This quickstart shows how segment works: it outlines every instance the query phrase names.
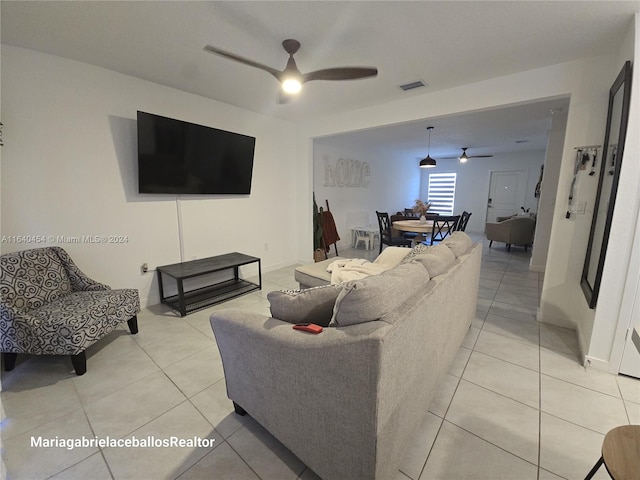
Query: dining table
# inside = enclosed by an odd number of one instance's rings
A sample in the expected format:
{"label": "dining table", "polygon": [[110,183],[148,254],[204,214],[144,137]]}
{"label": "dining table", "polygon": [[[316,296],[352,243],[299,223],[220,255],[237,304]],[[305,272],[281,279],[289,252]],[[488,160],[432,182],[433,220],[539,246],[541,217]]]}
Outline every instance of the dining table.
{"label": "dining table", "polygon": [[431,220],[427,220],[423,222],[418,219],[414,220],[397,220],[392,223],[393,228],[400,231],[417,233],[418,234],[414,239],[414,245],[428,240],[425,234],[432,234],[434,222]]}

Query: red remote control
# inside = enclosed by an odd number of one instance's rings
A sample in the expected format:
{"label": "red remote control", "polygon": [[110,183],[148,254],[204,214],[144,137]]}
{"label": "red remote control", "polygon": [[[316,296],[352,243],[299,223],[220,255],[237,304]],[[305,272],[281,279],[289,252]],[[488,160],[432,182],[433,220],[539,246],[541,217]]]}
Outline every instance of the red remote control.
{"label": "red remote control", "polygon": [[300,330],[308,332],[317,334],[323,331],[323,327],[320,326],[315,324],[309,323],[300,323],[302,324],[297,324],[293,325],[293,329]]}

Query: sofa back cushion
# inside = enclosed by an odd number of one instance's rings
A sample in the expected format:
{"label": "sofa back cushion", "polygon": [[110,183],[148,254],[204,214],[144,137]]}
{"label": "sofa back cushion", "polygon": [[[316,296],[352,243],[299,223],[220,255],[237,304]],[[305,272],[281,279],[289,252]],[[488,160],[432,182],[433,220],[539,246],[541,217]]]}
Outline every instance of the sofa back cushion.
{"label": "sofa back cushion", "polygon": [[429,281],[429,273],[420,263],[410,262],[395,267],[380,274],[346,283],[336,300],[332,318],[329,326],[340,327],[362,323],[379,319],[425,288]]}
{"label": "sofa back cushion", "polygon": [[0,257],[0,289],[4,306],[18,312],[24,312],[42,306],[72,292],[71,284],[65,268],[60,259],[52,248],[40,248],[5,254]]}
{"label": "sofa back cushion", "polygon": [[465,253],[469,251],[473,244],[473,240],[465,233],[461,231],[455,231],[449,236],[440,243],[443,245],[447,245],[454,254],[456,258]]}
{"label": "sofa back cushion", "polygon": [[403,263],[403,259],[409,254],[411,250],[405,247],[401,247],[387,246],[374,261],[373,263],[384,266],[388,269],[392,268],[401,263]]}
{"label": "sofa back cushion", "polygon": [[342,290],[342,285],[326,285],[300,290],[282,290],[269,292],[267,298],[270,303],[271,316],[278,319],[291,323],[314,323],[324,327],[328,326],[333,314],[334,305],[339,294]]}
{"label": "sofa back cushion", "polygon": [[422,263],[429,273],[429,277],[433,278],[446,272],[456,259],[456,257],[449,247],[440,243],[439,245],[429,247],[425,252],[415,256],[413,260],[417,262]]}

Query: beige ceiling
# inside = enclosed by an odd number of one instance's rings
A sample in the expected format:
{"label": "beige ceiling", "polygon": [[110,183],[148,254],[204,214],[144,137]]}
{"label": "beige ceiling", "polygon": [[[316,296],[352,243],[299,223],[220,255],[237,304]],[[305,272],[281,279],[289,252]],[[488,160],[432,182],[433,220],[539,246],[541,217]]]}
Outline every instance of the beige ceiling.
{"label": "beige ceiling", "polygon": [[[471,1],[341,1],[337,2],[303,1],[222,2],[168,1],[44,1],[1,1],[1,43],[36,50],[82,61],[272,116],[293,121],[374,105],[524,70],[615,51],[640,5],[640,1]],[[328,67],[356,65],[375,66],[380,70],[376,78],[353,81],[307,83],[300,97],[287,105],[276,105],[277,81],[267,73],[202,51],[207,43],[282,70],[288,57],[279,43],[286,38],[296,38],[303,44],[296,57],[299,69],[306,72]],[[485,135],[479,140],[467,137],[455,139],[459,147],[498,143]],[[398,85],[420,79],[429,86],[406,93]]]}

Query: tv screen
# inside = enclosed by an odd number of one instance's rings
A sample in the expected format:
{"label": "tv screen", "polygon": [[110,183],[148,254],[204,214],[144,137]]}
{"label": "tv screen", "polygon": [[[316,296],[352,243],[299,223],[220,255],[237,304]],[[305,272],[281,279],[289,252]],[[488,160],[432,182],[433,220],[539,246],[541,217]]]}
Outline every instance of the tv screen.
{"label": "tv screen", "polygon": [[138,144],[138,169],[139,193],[192,194],[250,194],[255,143],[255,138],[248,136],[138,111],[137,116]]}

